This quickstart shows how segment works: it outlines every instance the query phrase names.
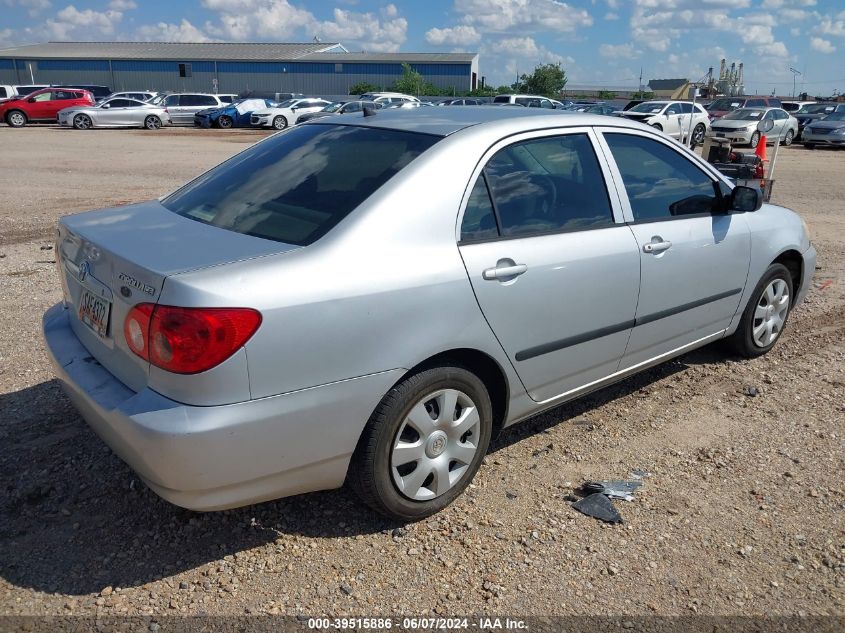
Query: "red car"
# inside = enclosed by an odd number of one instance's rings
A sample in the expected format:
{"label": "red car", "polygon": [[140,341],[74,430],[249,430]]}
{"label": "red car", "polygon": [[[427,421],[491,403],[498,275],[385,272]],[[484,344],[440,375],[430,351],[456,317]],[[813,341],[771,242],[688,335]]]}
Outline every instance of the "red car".
{"label": "red car", "polygon": [[95,101],[91,93],[86,90],[66,88],[46,88],[33,92],[28,95],[0,102],[0,116],[10,127],[22,127],[29,122],[41,121],[46,122],[56,122],[58,111],[66,108],[76,106],[94,105]]}

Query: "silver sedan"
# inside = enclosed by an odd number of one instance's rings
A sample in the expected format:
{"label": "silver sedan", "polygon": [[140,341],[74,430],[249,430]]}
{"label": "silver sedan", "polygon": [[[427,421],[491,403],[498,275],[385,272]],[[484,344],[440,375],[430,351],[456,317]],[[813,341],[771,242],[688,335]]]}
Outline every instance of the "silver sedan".
{"label": "silver sedan", "polygon": [[759,123],[771,121],[771,130],[766,133],[767,143],[774,143],[777,138],[785,145],[791,145],[798,135],[799,124],[796,118],[781,108],[740,108],[729,113],[723,117],[713,121],[708,136],[720,138],[726,138],[737,144],[746,144],[755,149],[763,135],[758,129]]}
{"label": "silver sedan", "polygon": [[162,107],[133,99],[119,97],[104,101],[94,106],[84,106],[67,108],[58,112],[58,121],[60,126],[71,127],[82,130],[98,127],[137,127],[155,130],[171,123],[170,114]]}
{"label": "silver sedan", "polygon": [[785,208],[764,204],[759,190],[733,185],[699,157],[654,129],[628,120],[581,114],[562,117],[536,108],[421,108],[317,119],[265,139],[160,200],[61,218],[56,247],[64,300],[44,314],[43,329],[54,370],[77,408],[97,433],[164,499],[199,511],[220,509],[349,484],[371,508],[399,520],[416,520],[446,507],[471,483],[496,431],[713,341],[727,340],[745,358],[766,354],[782,336],[789,314],[810,289],[816,256],[801,218]]}
{"label": "silver sedan", "polygon": [[834,112],[821,119],[814,121],[805,128],[802,136],[802,140],[805,147],[809,149],[813,149],[817,146],[840,147],[845,147],[845,111],[841,112]]}

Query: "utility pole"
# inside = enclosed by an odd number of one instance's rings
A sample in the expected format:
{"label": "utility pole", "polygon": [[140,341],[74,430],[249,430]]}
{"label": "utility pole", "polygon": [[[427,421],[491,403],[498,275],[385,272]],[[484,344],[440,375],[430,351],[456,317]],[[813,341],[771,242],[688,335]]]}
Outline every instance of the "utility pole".
{"label": "utility pole", "polygon": [[796,84],[796,79],[798,75],[803,75],[803,73],[792,67],[789,67],[789,71],[793,73],[793,87],[792,96],[793,100],[795,98]]}
{"label": "utility pole", "polygon": [[643,68],[641,67],[640,71],[638,87],[639,93],[638,98],[643,98],[643,85],[642,80]]}

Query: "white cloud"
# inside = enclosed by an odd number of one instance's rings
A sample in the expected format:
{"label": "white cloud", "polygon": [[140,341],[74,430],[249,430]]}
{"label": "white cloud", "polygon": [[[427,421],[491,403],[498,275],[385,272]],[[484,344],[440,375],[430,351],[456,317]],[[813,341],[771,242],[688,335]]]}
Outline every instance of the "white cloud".
{"label": "white cloud", "polygon": [[458,45],[479,43],[481,35],[474,27],[465,25],[460,25],[449,28],[433,28],[426,32],[425,38],[428,43],[434,45]]}
{"label": "white cloud", "polygon": [[463,14],[461,21],[465,24],[476,26],[483,31],[501,33],[531,32],[538,30],[548,30],[564,33],[574,32],[581,27],[591,26],[593,22],[591,15],[586,10],[555,0],[455,0],[454,7],[456,12]]}
{"label": "white cloud", "polygon": [[118,11],[124,11],[131,10],[137,8],[137,4],[132,0],[111,0],[108,5],[109,8]]}
{"label": "white cloud", "polygon": [[816,0],[763,0],[762,8],[767,9],[779,9],[787,7],[807,7],[816,5]]}
{"label": "white cloud", "polygon": [[316,23],[314,27],[321,39],[347,43],[354,48],[362,48],[367,51],[384,52],[392,52],[397,51],[407,38],[407,20],[400,16],[395,6],[391,4],[383,9],[381,19],[372,13],[360,13],[334,8],[334,20]]}
{"label": "white cloud", "polygon": [[175,24],[160,22],[156,24],[144,25],[137,29],[136,33],[138,38],[145,41],[193,42],[206,42],[213,41],[209,36],[200,29],[184,18],[179,24]]}
{"label": "white cloud", "polygon": [[619,19],[619,14],[614,12],[607,12],[604,16],[603,20],[608,21],[614,21]]}
{"label": "white cloud", "polygon": [[810,40],[810,47],[814,50],[824,54],[830,54],[836,52],[836,47],[828,40],[818,37],[812,37]]}
{"label": "white cloud", "polygon": [[599,55],[602,57],[612,59],[627,59],[639,56],[641,52],[635,48],[633,44],[629,43],[624,44],[615,45],[609,44],[601,44],[599,47]]}
{"label": "white cloud", "polygon": [[823,18],[815,30],[822,35],[841,37],[845,37],[845,11],[835,19],[829,17]]}
{"label": "white cloud", "polygon": [[54,18],[47,19],[44,25],[44,30],[50,39],[59,40],[66,40],[74,38],[112,36],[115,31],[115,27],[121,22],[123,15],[121,11],[109,10],[101,12],[90,9],[79,10],[73,5],[68,5],[57,13]]}
{"label": "white cloud", "polygon": [[31,17],[35,17],[53,5],[49,0],[4,0],[4,5],[11,7],[19,6],[27,10],[28,15]]}

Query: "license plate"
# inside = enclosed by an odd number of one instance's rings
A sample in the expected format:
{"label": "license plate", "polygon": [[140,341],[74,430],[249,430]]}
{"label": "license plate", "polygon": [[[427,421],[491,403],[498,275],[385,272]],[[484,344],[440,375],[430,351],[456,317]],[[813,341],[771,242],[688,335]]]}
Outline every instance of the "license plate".
{"label": "license plate", "polygon": [[78,314],[79,320],[87,326],[99,336],[105,339],[107,332],[111,303],[99,297],[87,290],[83,289],[80,297]]}

